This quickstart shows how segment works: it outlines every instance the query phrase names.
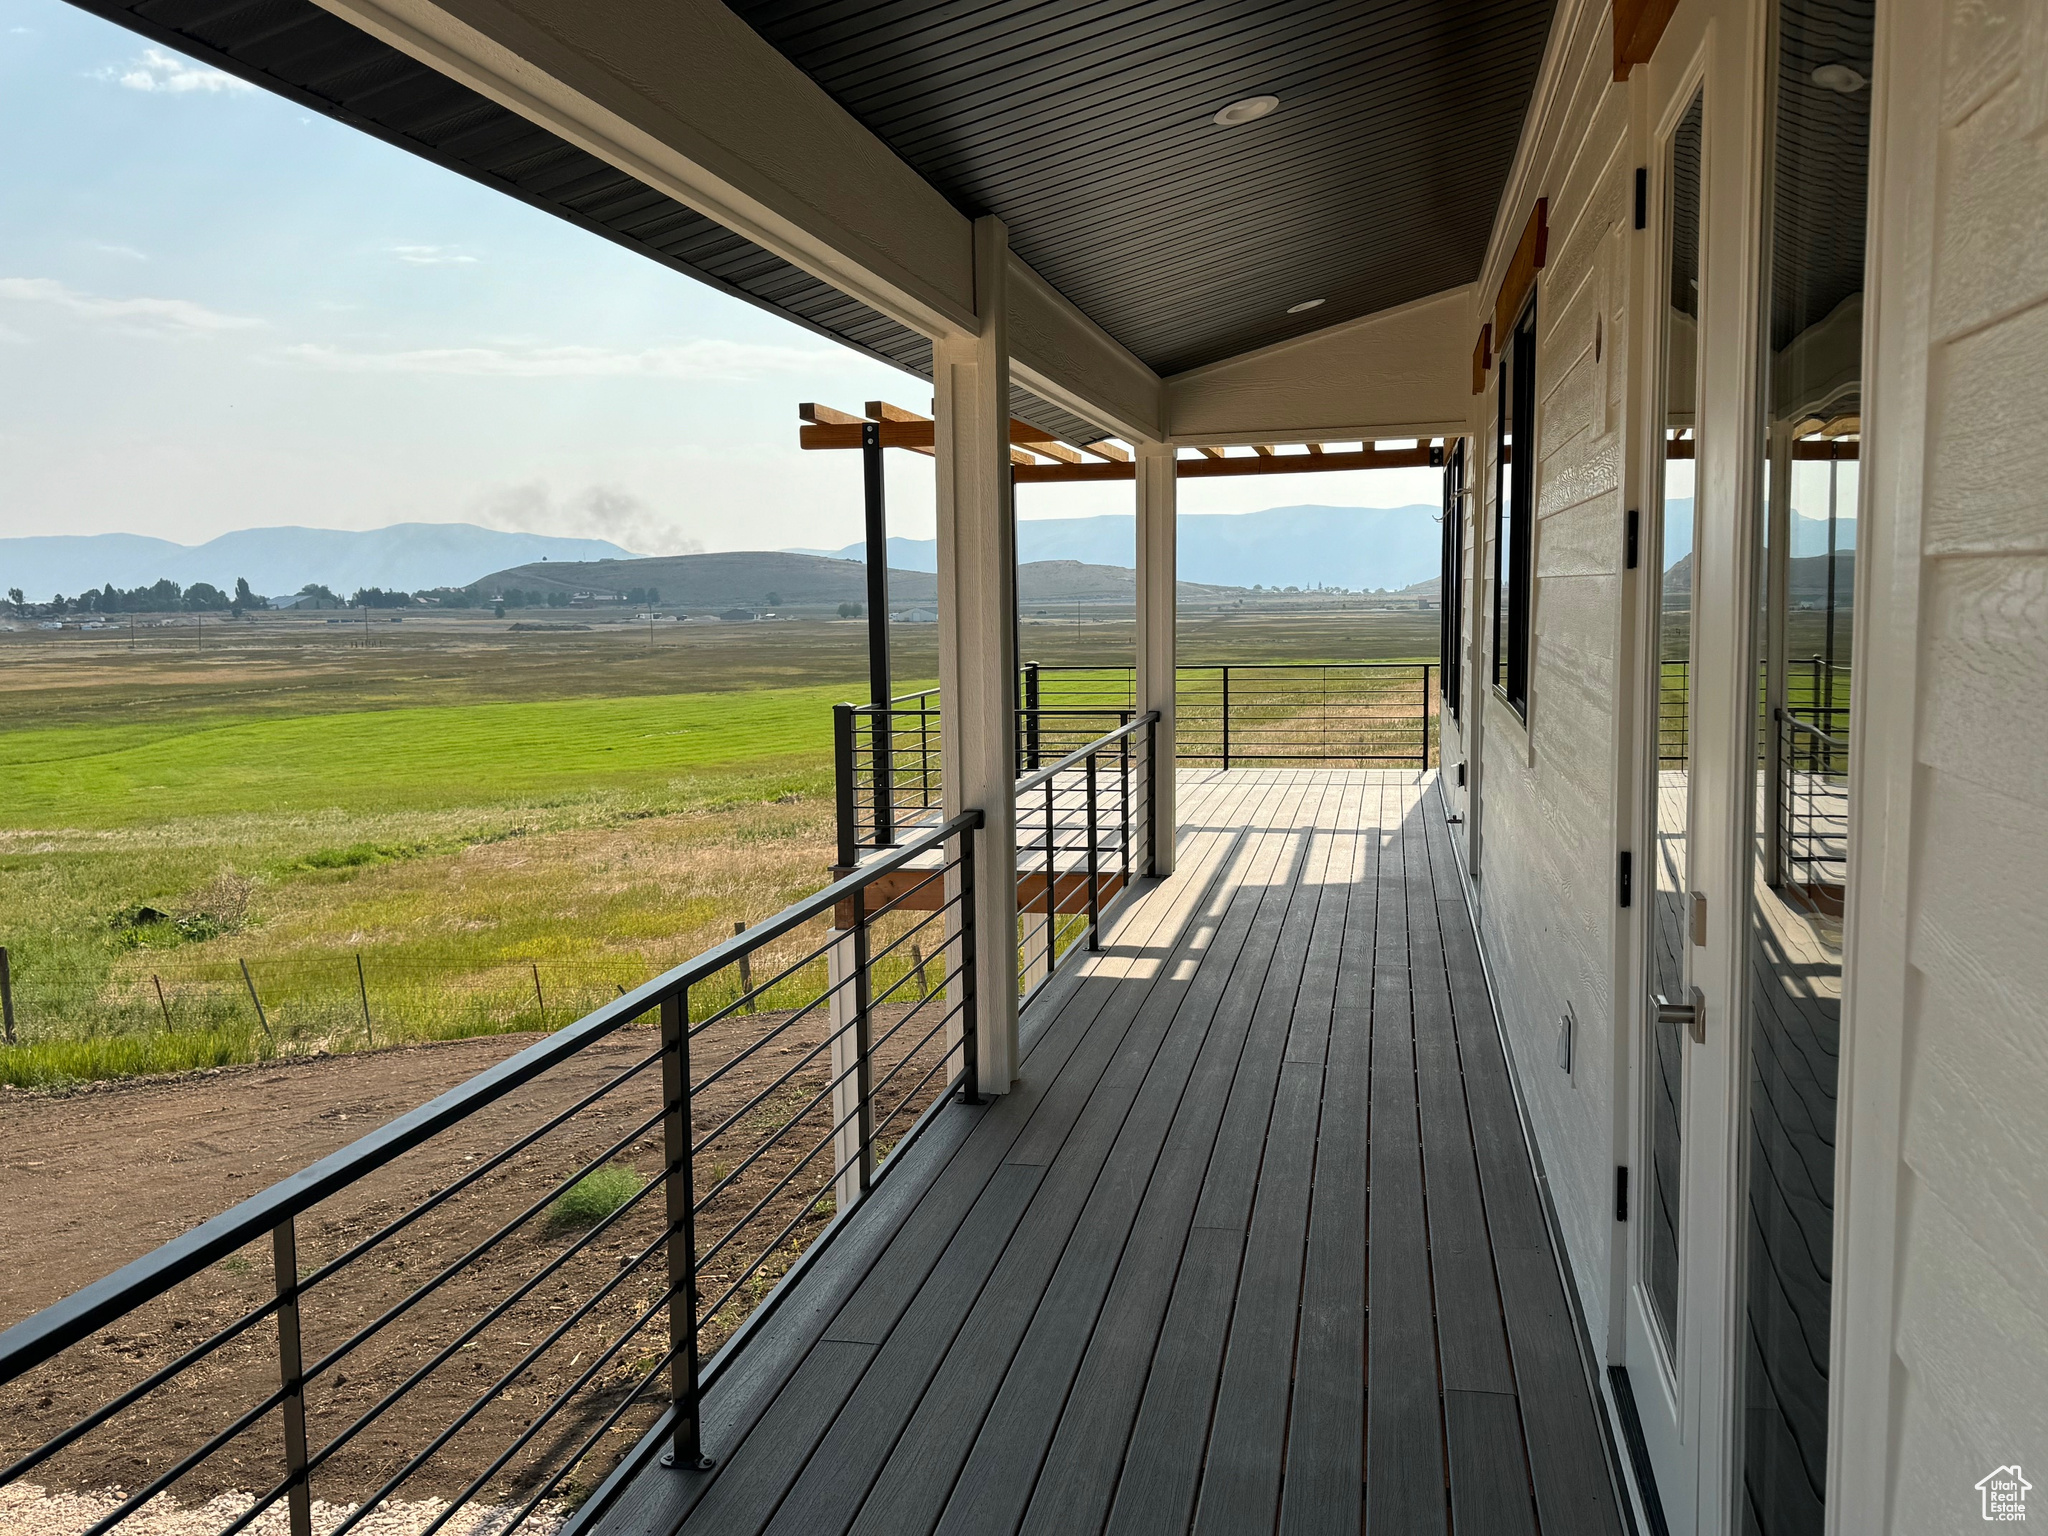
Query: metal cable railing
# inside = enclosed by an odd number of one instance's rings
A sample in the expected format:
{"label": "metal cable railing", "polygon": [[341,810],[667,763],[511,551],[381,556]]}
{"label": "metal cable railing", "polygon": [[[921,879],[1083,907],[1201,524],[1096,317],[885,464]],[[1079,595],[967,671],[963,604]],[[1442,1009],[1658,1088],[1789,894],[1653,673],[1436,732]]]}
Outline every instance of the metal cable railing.
{"label": "metal cable railing", "polygon": [[[1436,749],[1440,664],[1371,662],[1188,665],[1176,669],[1176,756],[1183,761],[1232,766],[1428,766]],[[889,706],[835,705],[835,751],[840,867],[850,869],[863,850],[893,846],[905,829],[928,823],[944,803],[939,693],[933,688],[893,699]],[[1055,666],[1029,662],[1019,670],[1016,772],[1026,776],[1086,745],[1108,727],[1134,719],[1135,674],[1127,667]],[[1677,705],[1677,727],[1683,734],[1683,692]]]}
{"label": "metal cable railing", "polygon": [[[0,1480],[119,1492],[81,1536],[102,1536],[158,1498],[181,1502],[187,1525],[233,1536],[282,1503],[291,1536],[311,1536],[318,1493],[323,1536],[342,1536],[396,1501],[426,1500],[419,1536],[480,1505],[506,1533],[555,1500],[580,1529],[631,1473],[655,1457],[698,1464],[700,1397],[798,1273],[946,1100],[977,1101],[974,900],[977,811],[918,833],[888,854],[0,1334]],[[736,997],[692,1011],[692,993],[737,967],[748,974]],[[764,996],[810,979],[808,1003],[756,1012]],[[267,1277],[244,1250],[267,1247]],[[658,1040],[633,1026],[657,1017]]]}
{"label": "metal cable railing", "polygon": [[1147,711],[1019,779],[1016,788],[1020,986],[1027,999],[1049,981],[1064,957],[1081,943],[1090,951],[1099,949],[1101,915],[1105,904],[1127,889],[1135,874],[1150,874],[1154,870],[1156,711]]}
{"label": "metal cable railing", "polygon": [[1805,889],[1815,900],[1837,899],[1846,882],[1848,812],[1848,743],[1789,707],[1779,712],[1779,883]]}

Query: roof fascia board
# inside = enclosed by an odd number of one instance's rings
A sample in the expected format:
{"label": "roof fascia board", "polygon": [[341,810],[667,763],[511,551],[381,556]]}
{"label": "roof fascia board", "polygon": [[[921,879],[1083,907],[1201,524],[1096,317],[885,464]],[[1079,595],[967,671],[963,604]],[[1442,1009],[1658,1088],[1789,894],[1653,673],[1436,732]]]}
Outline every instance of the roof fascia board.
{"label": "roof fascia board", "polygon": [[1033,269],[1013,254],[1010,259],[1008,322],[1012,368],[1017,380],[1050,402],[1101,427],[1106,434],[1133,442],[1161,440],[1164,421],[1162,382],[1154,371],[1121,345]]}
{"label": "roof fascia board", "polygon": [[[1502,192],[1478,281],[1473,286],[1467,333],[1476,333],[1477,324],[1492,319],[1490,295],[1497,293],[1537,196],[1544,190],[1537,184],[1557,135],[1559,115],[1569,110],[1572,92],[1584,60],[1585,39],[1580,36],[1589,22],[1609,15],[1605,0],[1559,0],[1512,164]],[[1603,43],[1609,39],[1604,29],[1596,29],[1596,40]]]}
{"label": "roof fascia board", "polygon": [[1307,440],[1339,441],[1457,435],[1466,430],[1469,409],[1468,330],[1475,290],[1466,285],[1170,376],[1165,382],[1168,440],[1177,444],[1225,445]]}
{"label": "roof fascia board", "polygon": [[971,221],[800,71],[716,0],[674,0],[660,7],[600,0],[318,0],[332,13],[520,114],[923,335],[976,335]]}

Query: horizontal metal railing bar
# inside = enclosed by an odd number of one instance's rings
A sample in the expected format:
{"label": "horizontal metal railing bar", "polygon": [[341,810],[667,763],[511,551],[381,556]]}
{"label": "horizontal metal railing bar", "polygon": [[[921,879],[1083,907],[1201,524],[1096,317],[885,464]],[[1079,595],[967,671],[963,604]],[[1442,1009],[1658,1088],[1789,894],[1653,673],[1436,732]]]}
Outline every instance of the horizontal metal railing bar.
{"label": "horizontal metal railing bar", "polygon": [[1016,782],[1015,792],[1021,794],[1040,788],[1055,775],[1085,761],[1087,757],[1104,749],[1122,739],[1134,735],[1161,719],[1159,710],[1150,710],[1116,729],[1075,750],[1057,762],[1040,769]]}
{"label": "horizontal metal railing bar", "polygon": [[683,989],[712,976],[770,942],[825,913],[927,850],[981,827],[982,813],[970,810],[910,840],[743,933],[674,968],[441,1095],[0,1333],[0,1384],[4,1384],[343,1189],[555,1067]]}
{"label": "horizontal metal railing bar", "polygon": [[[666,1169],[596,1225],[584,1237],[531,1276],[510,1295],[445,1346],[429,1361],[415,1369],[405,1380],[307,1459],[306,1473],[310,1475],[429,1376],[454,1357],[464,1345],[484,1331],[631,1209],[652,1191],[665,1185]],[[665,1234],[637,1260],[622,1268],[620,1276],[631,1271],[666,1240]]]}

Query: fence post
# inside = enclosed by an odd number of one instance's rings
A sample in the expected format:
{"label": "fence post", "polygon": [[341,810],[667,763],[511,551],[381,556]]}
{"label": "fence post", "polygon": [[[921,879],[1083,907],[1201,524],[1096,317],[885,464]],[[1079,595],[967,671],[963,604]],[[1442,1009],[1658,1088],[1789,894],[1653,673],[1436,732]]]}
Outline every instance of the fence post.
{"label": "fence post", "polygon": [[1230,668],[1226,665],[1221,668],[1221,765],[1226,772],[1230,767]]}
{"label": "fence post", "polygon": [[287,1477],[287,1501],[291,1536],[311,1536],[310,1492],[305,1417],[298,1264],[296,1256],[295,1217],[289,1217],[273,1229],[274,1281],[279,1302],[277,1314],[282,1425]]}
{"label": "fence post", "polygon": [[[742,951],[737,960],[741,996],[740,1005],[745,1013],[752,1014],[756,1009],[756,1004],[750,995],[753,990],[751,975],[751,951]],[[735,920],[733,929],[735,937],[744,934],[748,925],[742,920]]]}
{"label": "fence post", "polygon": [[662,1465],[687,1470],[706,1470],[713,1464],[703,1455],[701,1442],[694,1194],[688,1022],[688,990],[685,986],[661,1002],[662,1065],[670,1352],[671,1444],[661,1458]]}
{"label": "fence post", "polygon": [[963,1062],[962,1103],[972,1105],[982,1103],[978,1083],[978,996],[977,941],[975,921],[975,875],[974,828],[969,827],[960,833],[960,927],[959,932]]}
{"label": "fence post", "polygon": [[246,986],[265,1036],[274,1041],[275,1037],[267,1022],[267,1018],[245,959],[237,959],[244,977]]}
{"label": "fence post", "polygon": [[870,970],[869,924],[865,887],[853,893],[854,921],[852,933],[855,1051],[855,1068],[858,1087],[859,1163],[859,1192],[864,1198],[872,1186],[874,1163],[872,1088],[872,990]]}
{"label": "fence post", "polygon": [[358,973],[359,995],[365,1028],[367,1043],[373,1046],[374,1040],[370,1010],[367,999],[366,979],[361,955],[358,951],[355,956],[356,969]]}
{"label": "fence post", "polygon": [[0,1033],[4,1033],[4,1042],[10,1045],[16,1043],[16,1028],[12,994],[9,952],[7,946],[0,946]]}
{"label": "fence post", "polygon": [[857,808],[854,778],[853,723],[853,705],[842,703],[834,705],[834,766],[837,808],[838,864],[843,869],[851,869],[858,858],[856,818]]}
{"label": "fence post", "polygon": [[[152,979],[159,1001],[167,1032],[174,1032],[168,1007],[167,999],[163,990],[160,978],[157,974],[152,973]],[[9,1038],[11,1044],[12,1036],[10,1029]]]}

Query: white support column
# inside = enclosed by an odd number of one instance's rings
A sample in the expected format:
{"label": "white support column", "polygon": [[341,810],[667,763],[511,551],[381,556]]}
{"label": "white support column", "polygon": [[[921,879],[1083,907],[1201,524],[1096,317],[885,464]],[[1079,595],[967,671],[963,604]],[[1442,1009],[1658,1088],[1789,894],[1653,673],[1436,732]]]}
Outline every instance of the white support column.
{"label": "white support column", "polygon": [[1012,694],[1016,665],[1012,616],[1015,582],[1009,487],[1009,368],[1006,294],[1007,234],[1002,221],[985,216],[975,222],[975,295],[980,334],[942,337],[934,343],[938,595],[944,812],[948,818],[970,809],[982,810],[986,827],[977,853],[975,908],[980,1088],[987,1093],[1007,1092],[1017,1073],[1017,927],[1015,827],[1016,746]]}
{"label": "white support column", "polygon": [[829,1026],[831,1030],[830,1070],[835,1084],[830,1103],[835,1126],[833,1156],[836,1209],[843,1213],[860,1198],[860,1148],[859,1093],[853,978],[855,947],[852,931],[834,928],[828,932],[828,983],[830,987]]}
{"label": "white support column", "polygon": [[1176,831],[1176,589],[1177,575],[1175,450],[1166,443],[1137,443],[1136,448],[1136,706],[1141,713],[1157,708],[1161,716],[1155,735],[1157,758],[1151,783],[1157,802],[1150,809],[1157,846],[1148,850],[1154,872],[1163,877],[1172,873]]}

